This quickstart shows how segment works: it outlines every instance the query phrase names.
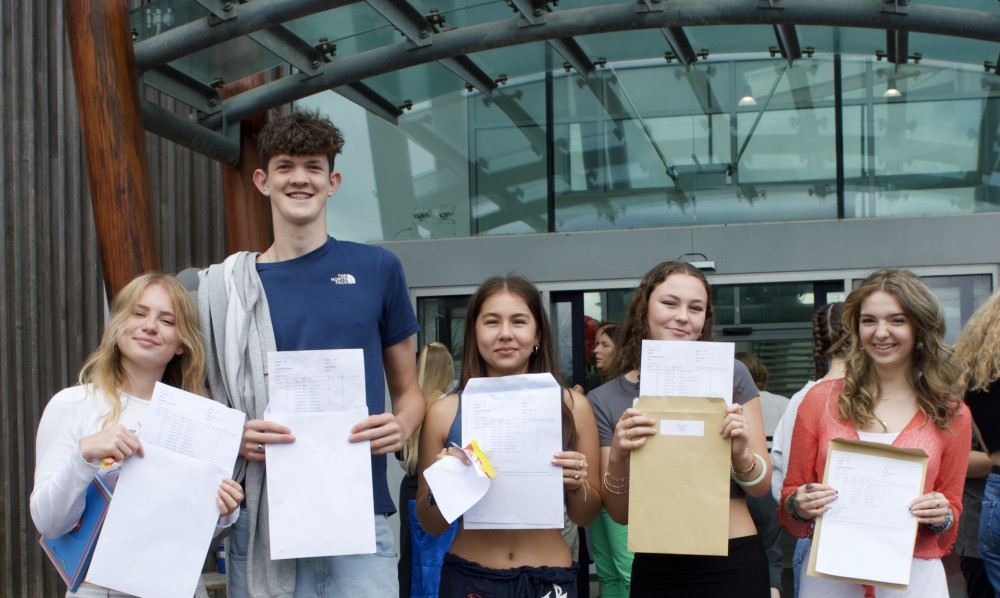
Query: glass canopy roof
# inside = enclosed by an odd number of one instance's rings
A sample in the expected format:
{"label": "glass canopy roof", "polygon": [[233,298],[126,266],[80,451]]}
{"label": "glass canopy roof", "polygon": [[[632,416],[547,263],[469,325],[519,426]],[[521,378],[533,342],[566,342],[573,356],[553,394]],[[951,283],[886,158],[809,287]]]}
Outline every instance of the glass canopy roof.
{"label": "glass canopy roof", "polygon": [[[627,4],[588,0],[548,2],[536,0],[156,0],[137,7],[131,13],[137,67],[144,84],[176,98],[189,108],[182,115],[144,105],[144,118],[149,129],[225,162],[234,162],[233,137],[226,124],[331,89],[395,124],[412,105],[460,90],[488,94],[514,80],[535,77],[554,69],[585,77],[609,65],[654,60],[683,66],[740,56],[753,59],[772,58],[778,64],[819,53],[877,57],[887,63],[929,62],[973,66],[995,72],[1000,54],[1000,2],[984,0],[833,2],[826,0],[762,0],[734,3],[693,0],[643,0]],[[238,94],[219,94],[228,85],[264,72],[267,82]],[[794,91],[779,89],[775,100]],[[753,89],[754,94],[766,94],[768,89]],[[770,86],[763,80],[749,86]]]}

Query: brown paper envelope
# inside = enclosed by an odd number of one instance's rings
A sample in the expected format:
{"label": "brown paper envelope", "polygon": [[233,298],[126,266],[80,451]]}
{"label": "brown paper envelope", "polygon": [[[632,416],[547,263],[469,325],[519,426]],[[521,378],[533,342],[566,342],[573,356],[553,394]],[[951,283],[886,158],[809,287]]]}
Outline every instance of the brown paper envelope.
{"label": "brown paper envelope", "polygon": [[720,435],[726,405],[722,399],[683,397],[641,397],[635,405],[656,422],[657,429],[662,431],[661,422],[682,422],[681,427],[701,429],[701,435],[657,435],[649,437],[644,446],[631,453],[628,540],[628,549],[633,552],[724,556],[728,554],[730,454],[731,442]]}
{"label": "brown paper envelope", "polygon": [[[842,439],[832,439],[829,446],[829,451],[837,450],[891,458],[920,463],[923,467],[920,484],[920,488],[924,487],[929,457],[920,449],[899,448],[879,443]],[[812,576],[901,590],[907,590],[907,584],[894,584],[869,580],[831,575],[819,572],[815,569],[822,526],[822,517],[817,517],[808,564],[807,574]],[[830,460],[827,460],[822,483],[826,483],[829,474]],[[915,543],[918,525],[915,520],[913,531],[913,542]]]}

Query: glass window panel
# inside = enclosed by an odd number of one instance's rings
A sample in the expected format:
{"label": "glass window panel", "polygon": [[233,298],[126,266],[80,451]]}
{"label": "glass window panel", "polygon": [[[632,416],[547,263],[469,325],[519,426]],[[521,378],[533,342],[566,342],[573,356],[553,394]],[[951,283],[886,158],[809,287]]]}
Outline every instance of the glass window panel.
{"label": "glass window panel", "polygon": [[685,71],[681,66],[628,69],[616,69],[617,80],[613,77],[607,78],[605,106],[611,116],[633,118],[635,114],[632,104],[645,116],[650,117],[668,114],[713,114],[724,110],[730,94],[730,67],[728,63],[698,64]]}
{"label": "glass window panel", "polygon": [[572,320],[572,303],[567,301],[560,301],[552,304],[551,309],[552,328],[556,338],[559,361],[559,372],[562,378],[561,382],[569,382],[573,380],[573,362],[574,358]]}
{"label": "glass window panel", "polygon": [[247,77],[284,64],[277,56],[247,37],[238,37],[207,49],[183,57],[170,63],[172,67],[207,86],[219,80],[226,84],[241,80]]}
{"label": "glass window panel", "polygon": [[780,284],[745,285],[740,287],[740,324],[762,324],[804,322],[810,322],[815,310],[813,288],[813,283],[786,283]]}
{"label": "glass window panel", "polygon": [[544,139],[544,129],[540,127],[508,127],[493,129],[481,129],[475,132],[476,154],[476,193],[473,214],[476,234],[523,234],[547,231],[547,183],[544,148],[542,154],[536,153],[534,139]]}
{"label": "glass window panel", "polygon": [[737,287],[733,286],[721,286],[717,285],[712,287],[713,303],[713,308],[715,319],[716,326],[731,325],[736,324],[736,295]]}
{"label": "glass window panel", "polygon": [[985,302],[992,292],[992,281],[990,275],[978,275],[946,276],[926,276],[921,278],[931,289],[942,306],[945,320],[945,342],[952,345],[957,339],[961,331],[975,310]]}
{"label": "glass window panel", "polygon": [[192,0],[157,0],[146,2],[141,6],[129,12],[130,24],[136,35],[135,41],[140,41],[154,36],[176,27],[205,17],[209,12]]}
{"label": "glass window panel", "polygon": [[464,81],[436,62],[416,66],[401,70],[394,71],[363,80],[374,91],[395,105],[401,106],[408,100],[413,103],[421,102],[464,88]]}
{"label": "glass window panel", "polygon": [[890,102],[876,105],[874,110],[875,120],[872,132],[876,148],[876,175],[958,173],[976,169],[979,146],[978,130],[983,118],[984,103],[981,99],[960,101],[911,102]]}
{"label": "glass window panel", "polygon": [[363,2],[359,2],[289,21],[284,25],[291,31],[313,46],[317,46],[322,38],[337,46],[337,56],[344,56],[403,41],[398,31],[394,30],[380,14]]}
{"label": "glass window panel", "polygon": [[[809,109],[768,111],[763,114],[749,142],[739,164],[738,179],[740,183],[796,181],[836,180],[835,127],[835,112],[833,108]],[[746,140],[757,114],[743,113],[738,115],[738,136],[741,146]]]}

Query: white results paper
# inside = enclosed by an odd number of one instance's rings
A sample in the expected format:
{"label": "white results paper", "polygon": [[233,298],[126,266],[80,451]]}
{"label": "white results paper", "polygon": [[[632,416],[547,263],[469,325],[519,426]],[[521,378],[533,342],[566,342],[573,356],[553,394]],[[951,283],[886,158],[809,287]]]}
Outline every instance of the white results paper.
{"label": "white results paper", "polygon": [[265,454],[270,525],[271,558],[279,559],[375,553],[376,549],[370,442],[350,443],[348,437],[353,426],[368,417],[365,388],[363,353],[361,349],[273,352],[268,354],[270,399],[264,418],[287,426],[296,439],[293,443],[267,445]]}
{"label": "white results paper", "polygon": [[922,494],[923,465],[918,462],[841,450],[831,449],[829,453],[827,483],[837,489],[839,494],[830,511],[823,515],[817,544],[816,571],[830,575],[894,584],[908,584],[916,534],[917,519],[909,512],[908,503]]}
{"label": "white results paper", "polygon": [[151,402],[149,415],[138,433],[144,449],[144,457],[133,456],[125,461],[87,576],[88,582],[130,594],[154,598],[193,595],[220,515],[216,499],[223,478],[232,476],[246,415],[208,399],[157,382]]}
{"label": "white results paper", "polygon": [[475,439],[489,460],[496,474],[483,498],[464,514],[464,526],[468,529],[535,529],[564,527],[562,469],[551,464],[554,454],[562,449],[562,389],[553,377],[547,373],[471,379],[462,394],[462,443],[465,447]]}
{"label": "white results paper", "polygon": [[730,343],[691,341],[665,341],[643,340],[641,354],[640,396],[712,397],[724,399],[727,405],[732,403],[734,357],[734,345]]}

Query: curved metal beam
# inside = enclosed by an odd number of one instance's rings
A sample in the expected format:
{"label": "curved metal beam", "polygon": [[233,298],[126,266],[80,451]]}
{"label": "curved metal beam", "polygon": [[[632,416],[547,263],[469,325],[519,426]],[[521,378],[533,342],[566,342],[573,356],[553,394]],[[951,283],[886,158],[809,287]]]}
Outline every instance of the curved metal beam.
{"label": "curved metal beam", "polygon": [[415,49],[407,41],[336,59],[306,80],[292,75],[256,88],[224,101],[222,113],[207,116],[201,124],[216,129],[225,121],[234,122],[252,115],[348,83],[408,67],[481,51],[540,41],[620,31],[715,25],[812,25],[886,30],[890,29],[1000,42],[1000,15],[978,11],[917,4],[911,6],[908,16],[881,12],[881,3],[870,0],[799,0],[787,3],[783,10],[761,10],[753,3],[722,0],[672,0],[663,12],[636,12],[633,3],[564,10],[547,14],[545,24],[523,28],[519,18],[475,25],[434,34],[434,44]]}
{"label": "curved metal beam", "polygon": [[137,42],[133,45],[137,72],[141,73],[193,53],[268,27],[313,14],[353,4],[361,0],[257,0],[239,5],[237,17],[221,22],[210,16],[176,27],[153,37]]}

